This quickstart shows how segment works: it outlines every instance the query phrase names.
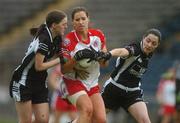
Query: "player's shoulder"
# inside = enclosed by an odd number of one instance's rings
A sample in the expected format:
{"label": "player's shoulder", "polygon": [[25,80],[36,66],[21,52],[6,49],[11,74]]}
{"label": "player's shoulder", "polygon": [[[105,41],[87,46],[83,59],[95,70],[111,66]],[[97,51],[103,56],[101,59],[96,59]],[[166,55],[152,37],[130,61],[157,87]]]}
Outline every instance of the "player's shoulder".
{"label": "player's shoulder", "polygon": [[42,42],[46,43],[50,43],[50,39],[51,41],[49,34],[45,31],[44,31],[40,33],[38,37],[39,41]]}
{"label": "player's shoulder", "polygon": [[104,37],[104,34],[102,30],[98,29],[97,29],[91,28],[93,29],[89,29],[89,32],[93,35],[103,35]]}
{"label": "player's shoulder", "polygon": [[65,40],[69,40],[72,41],[76,40],[76,35],[75,37],[74,31],[69,32],[67,35],[66,33]]}
{"label": "player's shoulder", "polygon": [[136,41],[132,41],[127,45],[135,47],[140,48],[140,43]]}
{"label": "player's shoulder", "polygon": [[139,42],[133,41],[132,41],[127,45],[126,44],[125,48],[130,49],[133,51],[135,56],[139,55],[141,52],[141,48]]}
{"label": "player's shoulder", "polygon": [[73,31],[69,32],[69,33],[65,35],[65,37],[64,41],[68,44],[72,41],[70,40],[74,40],[75,38],[74,31]]}
{"label": "player's shoulder", "polygon": [[68,33],[67,32],[66,37],[74,37],[74,31],[72,31]]}
{"label": "player's shoulder", "polygon": [[66,35],[62,43],[64,47],[69,48],[67,49],[71,50],[75,47],[76,43],[74,42],[76,42],[76,38],[74,34],[74,31],[72,31],[67,34]]}

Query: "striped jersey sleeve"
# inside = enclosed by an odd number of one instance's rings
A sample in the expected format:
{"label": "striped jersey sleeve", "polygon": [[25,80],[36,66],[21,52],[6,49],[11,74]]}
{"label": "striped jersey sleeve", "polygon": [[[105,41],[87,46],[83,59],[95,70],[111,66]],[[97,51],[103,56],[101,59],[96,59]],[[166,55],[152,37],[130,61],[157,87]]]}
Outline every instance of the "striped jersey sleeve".
{"label": "striped jersey sleeve", "polygon": [[39,45],[37,51],[38,52],[44,55],[47,55],[49,50],[49,41],[47,37],[43,36],[39,36]]}
{"label": "striped jersey sleeve", "polygon": [[140,47],[138,47],[137,43],[134,43],[130,44],[124,47],[129,51],[130,56],[133,55],[133,56],[137,56],[140,52]]}

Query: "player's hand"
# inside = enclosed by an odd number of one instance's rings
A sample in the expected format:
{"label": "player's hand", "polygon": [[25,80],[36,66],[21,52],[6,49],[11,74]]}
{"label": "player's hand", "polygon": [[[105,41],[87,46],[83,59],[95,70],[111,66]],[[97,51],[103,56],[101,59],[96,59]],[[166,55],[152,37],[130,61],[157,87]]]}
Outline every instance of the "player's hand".
{"label": "player's hand", "polygon": [[112,56],[110,52],[107,52],[97,51],[90,46],[90,48],[93,52],[95,55],[94,60],[98,61],[102,60],[106,61],[110,59]]}
{"label": "player's hand", "polygon": [[99,61],[101,59],[101,55],[99,51],[96,51],[91,45],[90,48],[94,55],[94,57],[90,59],[90,61],[94,61],[92,60]]}
{"label": "player's hand", "polygon": [[77,51],[75,55],[74,54],[74,59],[77,61],[88,58],[93,59],[94,59],[95,55],[94,52],[89,49],[85,49]]}
{"label": "player's hand", "polygon": [[99,52],[100,59],[99,57],[100,61],[101,59],[105,61],[108,61],[112,56],[113,55],[109,52],[101,52],[103,51]]}

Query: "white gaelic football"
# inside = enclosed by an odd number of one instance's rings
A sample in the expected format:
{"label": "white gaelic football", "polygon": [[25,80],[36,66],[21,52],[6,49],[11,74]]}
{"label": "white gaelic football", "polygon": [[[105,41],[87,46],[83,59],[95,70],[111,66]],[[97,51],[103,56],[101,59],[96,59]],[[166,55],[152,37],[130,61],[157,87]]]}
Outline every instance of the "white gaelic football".
{"label": "white gaelic football", "polygon": [[79,61],[78,62],[79,66],[83,67],[84,68],[89,68],[87,67],[91,66],[92,62],[87,62],[91,59],[88,58],[87,59],[83,59]]}

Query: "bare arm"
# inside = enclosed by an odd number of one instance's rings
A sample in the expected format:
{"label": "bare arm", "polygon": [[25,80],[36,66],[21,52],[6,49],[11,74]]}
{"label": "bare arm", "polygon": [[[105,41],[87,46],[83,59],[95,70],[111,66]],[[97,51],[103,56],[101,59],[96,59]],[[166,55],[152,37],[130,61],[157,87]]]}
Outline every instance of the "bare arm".
{"label": "bare arm", "polygon": [[[109,63],[109,61],[100,60],[99,62],[101,67],[107,67]],[[106,53],[107,52],[107,48],[105,47],[101,50]]]}
{"label": "bare arm", "polygon": [[42,62],[44,61],[44,57],[46,57],[40,53],[37,53],[35,56],[35,69],[38,71],[48,70],[47,69],[56,65],[59,63],[60,63],[60,59],[58,58],[52,60],[47,62]]}
{"label": "bare arm", "polygon": [[125,57],[129,56],[129,51],[125,48],[116,48],[110,51],[110,52],[112,56],[119,57]]}

